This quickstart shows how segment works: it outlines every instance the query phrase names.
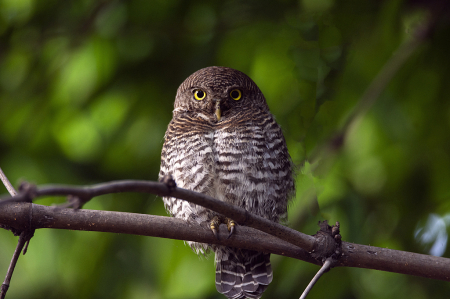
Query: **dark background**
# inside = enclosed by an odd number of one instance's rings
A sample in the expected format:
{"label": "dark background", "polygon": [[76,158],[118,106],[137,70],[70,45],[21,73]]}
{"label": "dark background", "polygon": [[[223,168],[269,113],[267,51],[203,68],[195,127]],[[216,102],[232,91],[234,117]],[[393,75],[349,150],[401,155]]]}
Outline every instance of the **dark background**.
{"label": "dark background", "polygon": [[[450,224],[450,107],[449,94],[450,60],[450,31],[445,17],[427,12],[437,1],[426,1],[428,8],[418,5],[421,1],[336,1],[332,0],[272,1],[186,1],[164,0],[106,1],[2,0],[0,4],[0,166],[16,187],[22,179],[37,184],[91,184],[120,179],[157,180],[164,133],[170,118],[177,86],[190,74],[201,68],[212,65],[228,66],[245,72],[259,85],[284,132],[293,161],[298,165],[297,196],[290,206],[290,226],[309,234],[316,232],[318,220],[340,221],[344,241],[450,257],[447,241]],[[182,241],[103,233],[43,229],[37,231],[26,255],[19,260],[7,298],[224,298],[215,291],[213,257],[199,259]],[[446,298],[450,292],[449,283],[366,269],[338,268],[323,276],[308,298]],[[348,133],[348,137],[337,153],[321,152],[313,164],[306,160],[342,126],[370,83],[403,42],[410,40],[413,31],[428,19],[435,21],[434,30],[404,64],[373,107]],[[313,264],[273,255],[274,280],[263,298],[298,298],[318,268]],[[142,194],[121,194],[98,197],[87,204],[84,208],[166,215],[160,197]],[[5,274],[18,238],[3,229],[0,233],[0,275]],[[65,198],[44,198],[35,203],[47,205],[63,203]],[[316,197],[320,210],[315,211]]]}

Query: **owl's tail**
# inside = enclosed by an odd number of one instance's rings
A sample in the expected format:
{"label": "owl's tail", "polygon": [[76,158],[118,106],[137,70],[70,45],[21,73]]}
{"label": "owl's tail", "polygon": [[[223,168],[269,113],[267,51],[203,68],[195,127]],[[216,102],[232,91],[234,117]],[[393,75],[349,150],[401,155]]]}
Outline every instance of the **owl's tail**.
{"label": "owl's tail", "polygon": [[243,250],[226,247],[215,249],[216,255],[215,259],[216,263],[216,285],[217,291],[223,294],[228,298],[232,299],[251,298],[260,298],[272,280],[273,276],[270,260],[270,254],[247,250]]}

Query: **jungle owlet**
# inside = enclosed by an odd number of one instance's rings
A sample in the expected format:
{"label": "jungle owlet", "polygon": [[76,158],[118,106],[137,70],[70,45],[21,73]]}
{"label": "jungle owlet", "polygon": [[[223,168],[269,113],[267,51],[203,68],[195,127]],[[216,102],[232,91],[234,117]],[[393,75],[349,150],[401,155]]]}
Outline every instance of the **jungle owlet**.
{"label": "jungle owlet", "polygon": [[[160,178],[170,174],[179,187],[203,193],[218,199],[241,207],[252,213],[276,222],[286,218],[288,200],[294,193],[294,186],[291,161],[281,129],[270,112],[263,94],[254,82],[242,72],[224,67],[207,67],[196,72],[187,78],[180,86],[177,91],[172,119],[165,134],[165,140],[162,151]],[[216,274],[216,289],[229,298],[259,298],[273,278],[270,262],[270,254],[222,246],[188,242],[192,249],[199,254],[211,249],[215,252]],[[232,234],[235,225],[234,221],[195,204],[165,196],[164,203],[166,208],[172,216],[203,225],[209,225],[215,234],[219,223],[226,223]]]}

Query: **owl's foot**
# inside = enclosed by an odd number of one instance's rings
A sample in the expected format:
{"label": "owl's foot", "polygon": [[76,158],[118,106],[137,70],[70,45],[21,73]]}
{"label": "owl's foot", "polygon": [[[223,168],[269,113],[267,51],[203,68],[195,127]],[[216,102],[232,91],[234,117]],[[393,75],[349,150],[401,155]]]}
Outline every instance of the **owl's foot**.
{"label": "owl's foot", "polygon": [[214,216],[210,222],[210,228],[214,234],[217,239],[219,239],[219,227],[221,223],[227,224],[227,228],[229,232],[227,239],[231,237],[231,235],[235,232],[235,228],[236,224],[235,221],[229,218],[228,217],[224,218],[218,216]]}
{"label": "owl's foot", "polygon": [[222,222],[220,218],[218,216],[214,216],[212,220],[210,222],[210,228],[214,234],[217,239],[219,239],[218,230],[221,222]]}
{"label": "owl's foot", "polygon": [[227,217],[226,219],[225,217],[225,222],[227,225],[227,229],[228,227],[229,234],[227,238],[228,239],[230,238],[235,231],[235,227],[236,225],[235,221]]}

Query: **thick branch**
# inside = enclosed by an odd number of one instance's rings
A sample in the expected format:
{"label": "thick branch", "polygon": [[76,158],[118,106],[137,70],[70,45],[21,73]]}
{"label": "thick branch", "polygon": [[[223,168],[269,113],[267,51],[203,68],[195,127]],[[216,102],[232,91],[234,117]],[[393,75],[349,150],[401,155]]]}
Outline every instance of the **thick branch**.
{"label": "thick branch", "polygon": [[186,226],[186,221],[177,218],[142,214],[93,210],[79,210],[51,207],[28,203],[9,203],[0,205],[0,223],[18,229],[29,229],[48,228],[107,232],[131,234],[200,242],[211,244],[216,244],[269,252],[294,258],[317,264],[320,264],[304,250],[287,242],[255,229],[243,226],[239,226],[235,233],[228,239],[228,231],[225,225],[220,225],[219,241],[210,230],[195,223]]}
{"label": "thick branch", "polygon": [[346,242],[342,242],[342,256],[338,261],[337,266],[345,266],[372,269],[412,275],[447,281],[450,281],[450,259],[446,258],[390,249],[364,245],[355,244]]}
{"label": "thick branch", "polygon": [[[231,238],[227,240],[228,232],[223,224],[220,228],[220,240],[216,239],[210,231],[195,224],[187,225],[185,221],[174,218],[158,216],[118,212],[87,210],[77,210],[43,206],[29,203],[9,203],[0,205],[0,223],[19,229],[38,228],[50,228],[108,232],[132,234],[168,238],[201,242],[269,252],[313,263],[318,264],[305,250],[263,232],[244,226],[239,226],[237,231]],[[373,269],[412,275],[441,280],[450,281],[450,259],[395,250],[342,242],[342,255],[335,266],[343,266]]]}

